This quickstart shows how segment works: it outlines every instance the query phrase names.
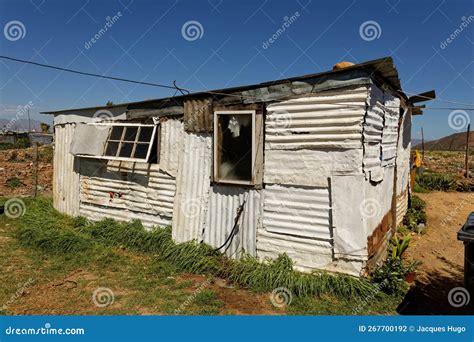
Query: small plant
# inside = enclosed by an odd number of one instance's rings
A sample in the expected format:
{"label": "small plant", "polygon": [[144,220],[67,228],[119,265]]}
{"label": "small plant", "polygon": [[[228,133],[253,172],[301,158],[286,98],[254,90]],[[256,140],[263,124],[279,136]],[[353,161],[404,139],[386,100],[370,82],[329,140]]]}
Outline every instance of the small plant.
{"label": "small plant", "polygon": [[12,189],[18,188],[24,186],[24,184],[21,180],[16,177],[15,177],[8,179],[6,182],[7,186],[11,188]]}
{"label": "small plant", "polygon": [[388,294],[400,294],[406,292],[407,288],[406,283],[404,279],[407,272],[402,260],[399,258],[394,258],[389,256],[383,265],[377,268],[373,273],[371,278],[374,283],[379,284],[380,289],[384,292]]}
{"label": "small plant", "polygon": [[402,238],[397,237],[396,235],[393,239],[393,244],[391,256],[392,259],[397,259],[395,258],[401,259],[402,256],[408,247],[411,239],[411,235],[407,235]]}

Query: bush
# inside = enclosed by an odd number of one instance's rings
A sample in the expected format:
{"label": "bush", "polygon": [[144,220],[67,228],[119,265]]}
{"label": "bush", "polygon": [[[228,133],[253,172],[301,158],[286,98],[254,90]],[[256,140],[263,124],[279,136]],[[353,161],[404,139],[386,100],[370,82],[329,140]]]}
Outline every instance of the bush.
{"label": "bush", "polygon": [[427,170],[424,173],[416,175],[416,183],[422,188],[427,190],[436,191],[452,191],[456,190],[457,185],[455,179],[451,176],[438,173]]}
{"label": "bush", "polygon": [[407,211],[403,219],[403,225],[411,231],[419,232],[418,226],[421,224],[426,224],[427,220],[426,214],[424,210],[427,204],[420,198],[415,195],[411,197],[411,207]]}

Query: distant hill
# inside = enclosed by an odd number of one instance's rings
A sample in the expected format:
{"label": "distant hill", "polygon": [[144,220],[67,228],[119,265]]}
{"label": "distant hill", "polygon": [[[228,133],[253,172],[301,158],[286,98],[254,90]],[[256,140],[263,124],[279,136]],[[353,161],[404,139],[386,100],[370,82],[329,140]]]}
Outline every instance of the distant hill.
{"label": "distant hill", "polygon": [[[456,133],[436,140],[425,142],[425,150],[431,150],[454,151],[460,151],[465,150],[466,144],[466,132],[462,132],[460,133]],[[474,149],[474,132],[470,132],[469,143],[469,149],[472,150]],[[412,148],[421,149],[421,143],[419,143]]]}

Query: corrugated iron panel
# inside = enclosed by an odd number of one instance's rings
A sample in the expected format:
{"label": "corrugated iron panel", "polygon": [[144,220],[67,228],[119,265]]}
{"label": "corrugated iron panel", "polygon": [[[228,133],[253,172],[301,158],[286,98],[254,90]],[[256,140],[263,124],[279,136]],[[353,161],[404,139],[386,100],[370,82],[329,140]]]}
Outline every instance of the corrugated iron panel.
{"label": "corrugated iron panel", "polygon": [[397,196],[396,201],[396,225],[397,227],[401,224],[406,213],[408,208],[408,190]]}
{"label": "corrugated iron panel", "polygon": [[81,172],[81,214],[86,215],[92,219],[98,219],[109,217],[127,221],[133,218],[142,219],[145,226],[162,225],[170,225],[173,214],[173,204],[176,185],[175,179],[167,174],[160,171],[158,164],[135,163],[142,164],[135,169],[143,170],[146,166],[148,170],[147,174],[119,171],[111,171],[104,161],[83,158]]}
{"label": "corrugated iron panel", "polygon": [[381,174],[382,150],[381,146],[384,123],[384,96],[383,91],[373,84],[370,89],[367,101],[368,105],[367,112],[365,116],[363,137],[364,143],[364,149],[363,166],[367,177],[369,177],[371,172],[378,175]]}
{"label": "corrugated iron panel", "polygon": [[256,233],[258,225],[261,223],[262,207],[260,191],[243,188],[228,186],[213,186],[210,192],[210,196],[207,213],[207,218],[203,236],[204,241],[214,247],[219,247],[225,242],[232,230],[239,207],[246,201],[242,212],[238,222],[238,228],[230,244],[223,250],[230,257],[239,258],[244,253],[256,256]]}
{"label": "corrugated iron panel", "polygon": [[384,93],[385,116],[383,133],[382,140],[382,148],[383,158],[382,165],[394,165],[397,153],[397,147],[398,129],[400,113],[399,106],[400,108],[400,99],[394,96],[387,92]]}
{"label": "corrugated iron panel", "polygon": [[316,187],[327,186],[328,178],[334,175],[362,173],[362,149],[334,150],[329,151],[309,149],[300,149],[298,150],[269,150],[265,151],[265,167],[264,180],[266,184],[283,184],[297,186],[311,186]]}
{"label": "corrugated iron panel", "polygon": [[79,214],[79,160],[69,153],[70,146],[74,132],[75,124],[71,124],[55,125],[54,160],[53,193],[53,200],[54,206],[59,212],[73,216]]}
{"label": "corrugated iron panel", "polygon": [[368,89],[365,85],[361,87],[324,92],[309,96],[272,104],[267,107],[266,132],[266,149],[289,149],[312,148],[356,148],[361,147],[362,122],[364,117]]}
{"label": "corrugated iron panel", "polygon": [[274,259],[285,252],[295,263],[295,267],[303,271],[310,271],[315,269],[324,268],[330,265],[333,260],[332,256],[333,250],[331,242],[324,240],[310,239],[289,235],[272,233],[263,228],[259,228],[257,232],[257,255],[260,260],[268,259]]}
{"label": "corrugated iron panel", "polygon": [[184,127],[185,131],[198,133],[201,132],[212,132],[213,128],[213,112],[212,99],[207,98],[205,99],[192,99],[184,101]]}
{"label": "corrugated iron panel", "polygon": [[315,188],[273,185],[265,187],[264,198],[264,206],[263,225],[268,232],[298,236],[303,237],[331,240],[330,216],[331,210],[329,191],[328,187]]}
{"label": "corrugated iron panel", "polygon": [[206,218],[206,212],[209,196],[212,157],[211,146],[212,141],[211,135],[205,134],[198,134],[185,132],[183,135],[183,144],[182,150],[175,152],[179,154],[179,168],[177,177],[176,194],[174,205],[173,228],[173,239],[178,242],[182,242],[202,239],[202,231]]}
{"label": "corrugated iron panel", "polygon": [[180,120],[170,119],[161,122],[160,135],[159,158],[160,169],[175,177],[178,172],[178,167],[179,153],[182,149],[181,145],[183,138],[183,124]]}

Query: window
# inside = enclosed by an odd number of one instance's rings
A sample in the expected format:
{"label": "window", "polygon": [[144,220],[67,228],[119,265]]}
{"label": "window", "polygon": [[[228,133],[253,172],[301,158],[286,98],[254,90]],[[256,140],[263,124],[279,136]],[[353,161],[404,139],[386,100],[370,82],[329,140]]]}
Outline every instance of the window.
{"label": "window", "polygon": [[104,124],[97,124],[79,125],[76,128],[72,146],[70,152],[74,155],[93,158],[137,162],[147,162],[151,163],[156,162],[158,153],[157,148],[157,126],[153,125],[135,124],[131,123]]}
{"label": "window", "polygon": [[254,178],[255,162],[255,111],[222,111],[214,113],[214,181],[222,183],[249,184],[253,184]]}
{"label": "window", "polygon": [[112,125],[106,144],[104,156],[108,157],[116,158],[137,159],[147,161],[152,147],[152,139],[155,133],[155,126],[151,125],[129,126],[124,126]]}

